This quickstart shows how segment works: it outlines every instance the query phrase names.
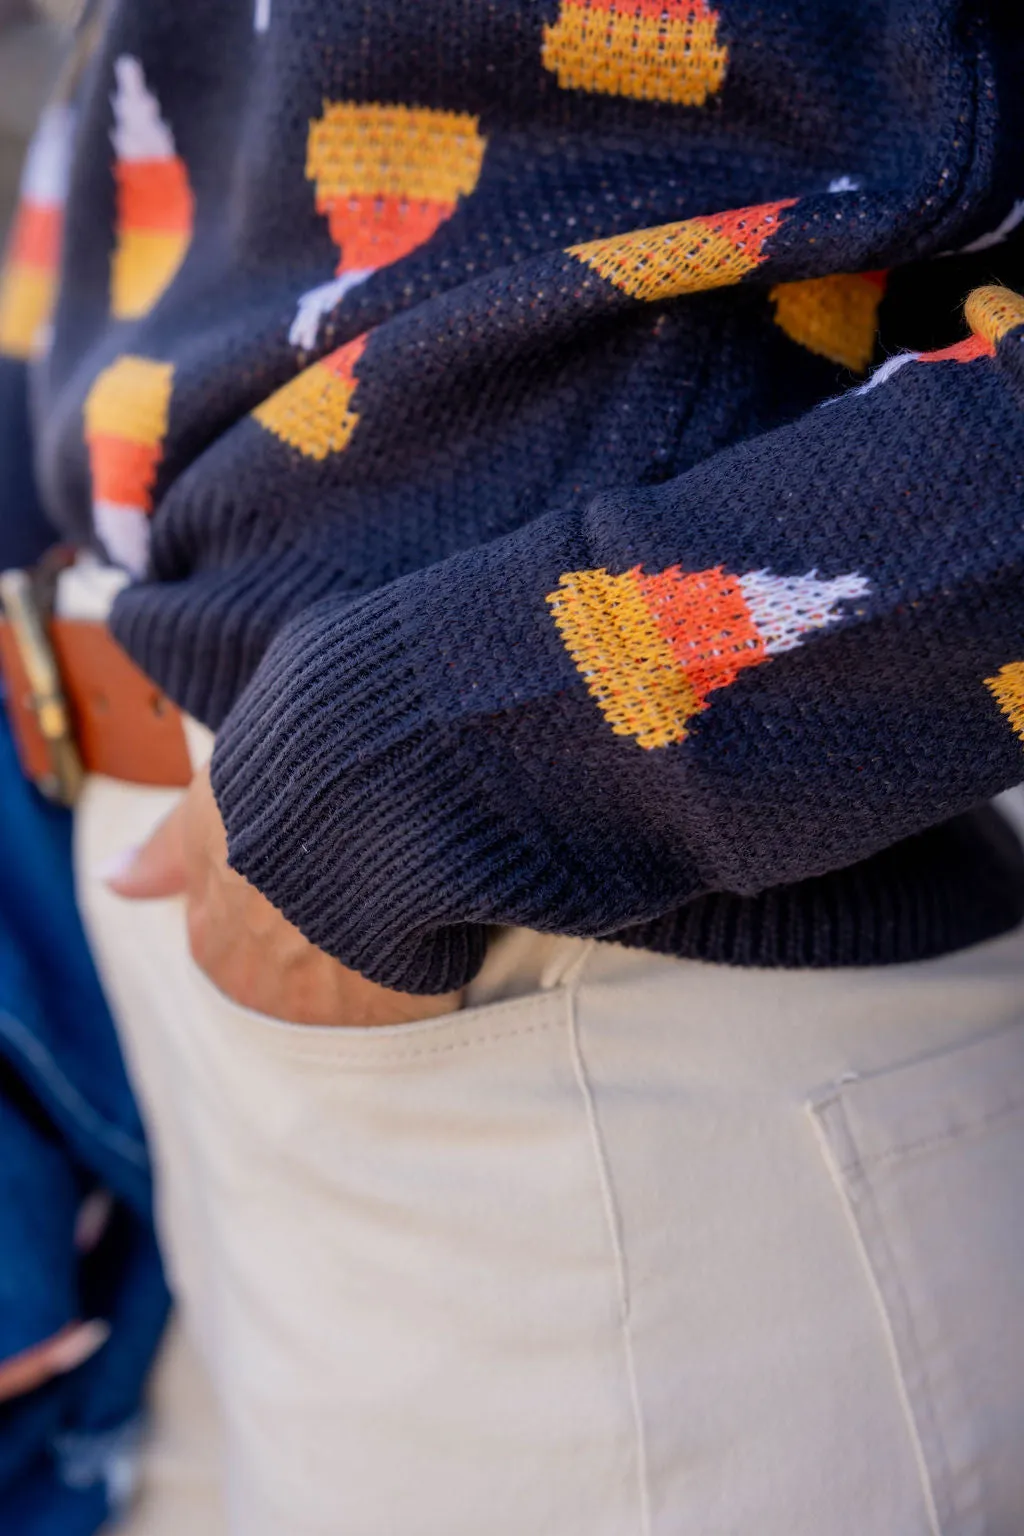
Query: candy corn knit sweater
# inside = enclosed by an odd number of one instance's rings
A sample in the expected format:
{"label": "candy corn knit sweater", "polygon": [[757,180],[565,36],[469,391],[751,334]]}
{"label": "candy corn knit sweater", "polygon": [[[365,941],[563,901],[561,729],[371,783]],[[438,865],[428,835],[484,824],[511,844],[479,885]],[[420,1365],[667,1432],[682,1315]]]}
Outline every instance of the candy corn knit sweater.
{"label": "candy corn knit sweater", "polygon": [[31,358],[38,486],[57,526],[132,572],[111,621],[121,643],[178,702],[218,731],[212,773],[233,863],[316,943],[379,982],[415,991],[448,989],[474,974],[493,924],[604,937],[681,956],[763,966],[847,966],[916,960],[1005,932],[1024,914],[1024,874],[1016,845],[986,800],[1024,777],[1024,173],[1019,7],[945,0],[116,0],[92,12],[29,162],[0,295],[4,387],[12,401]]}

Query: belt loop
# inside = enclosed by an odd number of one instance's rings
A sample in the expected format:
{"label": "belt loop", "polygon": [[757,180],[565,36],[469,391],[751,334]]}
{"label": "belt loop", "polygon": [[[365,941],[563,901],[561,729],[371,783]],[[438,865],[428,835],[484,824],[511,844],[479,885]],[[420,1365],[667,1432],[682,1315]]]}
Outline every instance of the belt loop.
{"label": "belt loop", "polygon": [[558,942],[555,951],[544,966],[540,980],[541,990],[549,990],[559,986],[572,988],[576,985],[595,946],[595,940],[563,936]]}
{"label": "belt loop", "polygon": [[214,740],[214,734],[200,722],[187,715],[182,715],[182,723],[186,744],[193,774],[198,773],[207,766],[212,755]]}

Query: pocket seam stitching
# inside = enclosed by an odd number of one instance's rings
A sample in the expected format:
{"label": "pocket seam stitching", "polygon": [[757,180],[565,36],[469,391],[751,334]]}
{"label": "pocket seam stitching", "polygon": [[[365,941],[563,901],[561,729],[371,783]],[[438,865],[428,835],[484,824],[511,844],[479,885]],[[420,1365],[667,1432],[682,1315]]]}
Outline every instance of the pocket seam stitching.
{"label": "pocket seam stitching", "polygon": [[896,1161],[930,1151],[986,1129],[1002,1120],[1024,1113],[1024,1099],[1015,1099],[1007,1102],[987,1114],[972,1118],[945,1130],[897,1145],[876,1153],[863,1153],[850,1127],[843,1095],[838,1093],[811,1105],[814,1114],[823,1116],[830,1109],[838,1109],[842,1116],[846,1140],[852,1152],[851,1160],[840,1165],[844,1171],[872,1168],[883,1168]]}
{"label": "pocket seam stitching", "polygon": [[[549,1030],[555,1025],[555,1019],[546,1019],[512,1029],[500,1029],[431,1045],[393,1045],[389,1050],[383,1040],[345,1038],[346,1026],[337,1026],[329,1030],[339,1048],[335,1053],[307,1048],[308,1040],[304,1033],[292,1039],[285,1033],[277,1037],[276,1044],[283,1054],[316,1064],[342,1068],[380,1065],[444,1054],[471,1047]],[[513,999],[492,1006],[503,1007],[535,1008],[562,995],[559,988],[533,998]],[[458,1024],[456,1019],[449,1024]]]}
{"label": "pocket seam stitching", "polygon": [[[877,1195],[858,1150],[841,1092],[810,1106],[824,1160],[849,1223],[886,1338],[888,1354],[915,1457],[932,1536],[942,1536],[947,1528],[952,1471],[944,1435],[936,1415],[931,1389],[902,1276],[892,1254],[888,1232],[878,1210]],[[840,1162],[836,1144],[839,1139],[854,1153],[851,1162]],[[912,1391],[908,1373],[912,1362],[918,1391]],[[927,1449],[924,1437],[923,1415],[927,1415]],[[854,1180],[861,1196],[854,1200]],[[898,1301],[898,1321],[891,1301]]]}

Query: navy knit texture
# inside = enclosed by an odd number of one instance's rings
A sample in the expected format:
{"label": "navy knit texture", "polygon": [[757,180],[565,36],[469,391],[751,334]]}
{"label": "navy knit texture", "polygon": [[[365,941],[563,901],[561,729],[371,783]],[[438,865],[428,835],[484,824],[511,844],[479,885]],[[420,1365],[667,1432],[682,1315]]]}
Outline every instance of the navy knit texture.
{"label": "navy knit texture", "polygon": [[1024,300],[1021,21],[1014,8],[935,0],[416,0],[208,0],[117,0],[77,83],[58,303],[34,398],[41,485],[51,514],[66,533],[136,567],[112,622],[124,647],[186,709],[218,730],[212,783],[228,829],[230,860],[318,945],[380,982],[414,991],[445,990],[474,974],[493,924],[613,938],[668,953],[755,966],[845,966],[917,960],[1005,932],[1024,916],[1021,852],[984,801],[1024,777]]}

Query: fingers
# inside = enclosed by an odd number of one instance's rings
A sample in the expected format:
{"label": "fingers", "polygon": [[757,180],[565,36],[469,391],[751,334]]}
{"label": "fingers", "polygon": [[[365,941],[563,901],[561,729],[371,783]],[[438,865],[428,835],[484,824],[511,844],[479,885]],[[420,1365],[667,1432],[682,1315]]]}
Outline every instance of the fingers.
{"label": "fingers", "polygon": [[152,899],[169,897],[184,892],[186,883],[186,870],[183,841],[183,833],[187,802],[183,800],[160,824],[145,843],[136,848],[126,850],[108,862],[100,874],[112,891],[123,897],[131,899]]}
{"label": "fingers", "polygon": [[314,946],[261,892],[228,866],[226,833],[206,771],[197,773],[186,796],[144,844],[99,872],[113,892],[133,900],[184,895],[188,942],[195,963],[223,993],[243,1007],[295,1024],[360,1026],[411,1022],[452,1011],[460,1005],[460,996],[420,997],[397,993],[372,983]]}
{"label": "fingers", "polygon": [[109,1324],[98,1318],[87,1322],[70,1324],[51,1338],[0,1363],[0,1403],[33,1390],[55,1377],[69,1372],[85,1362],[106,1342],[110,1332]]}

